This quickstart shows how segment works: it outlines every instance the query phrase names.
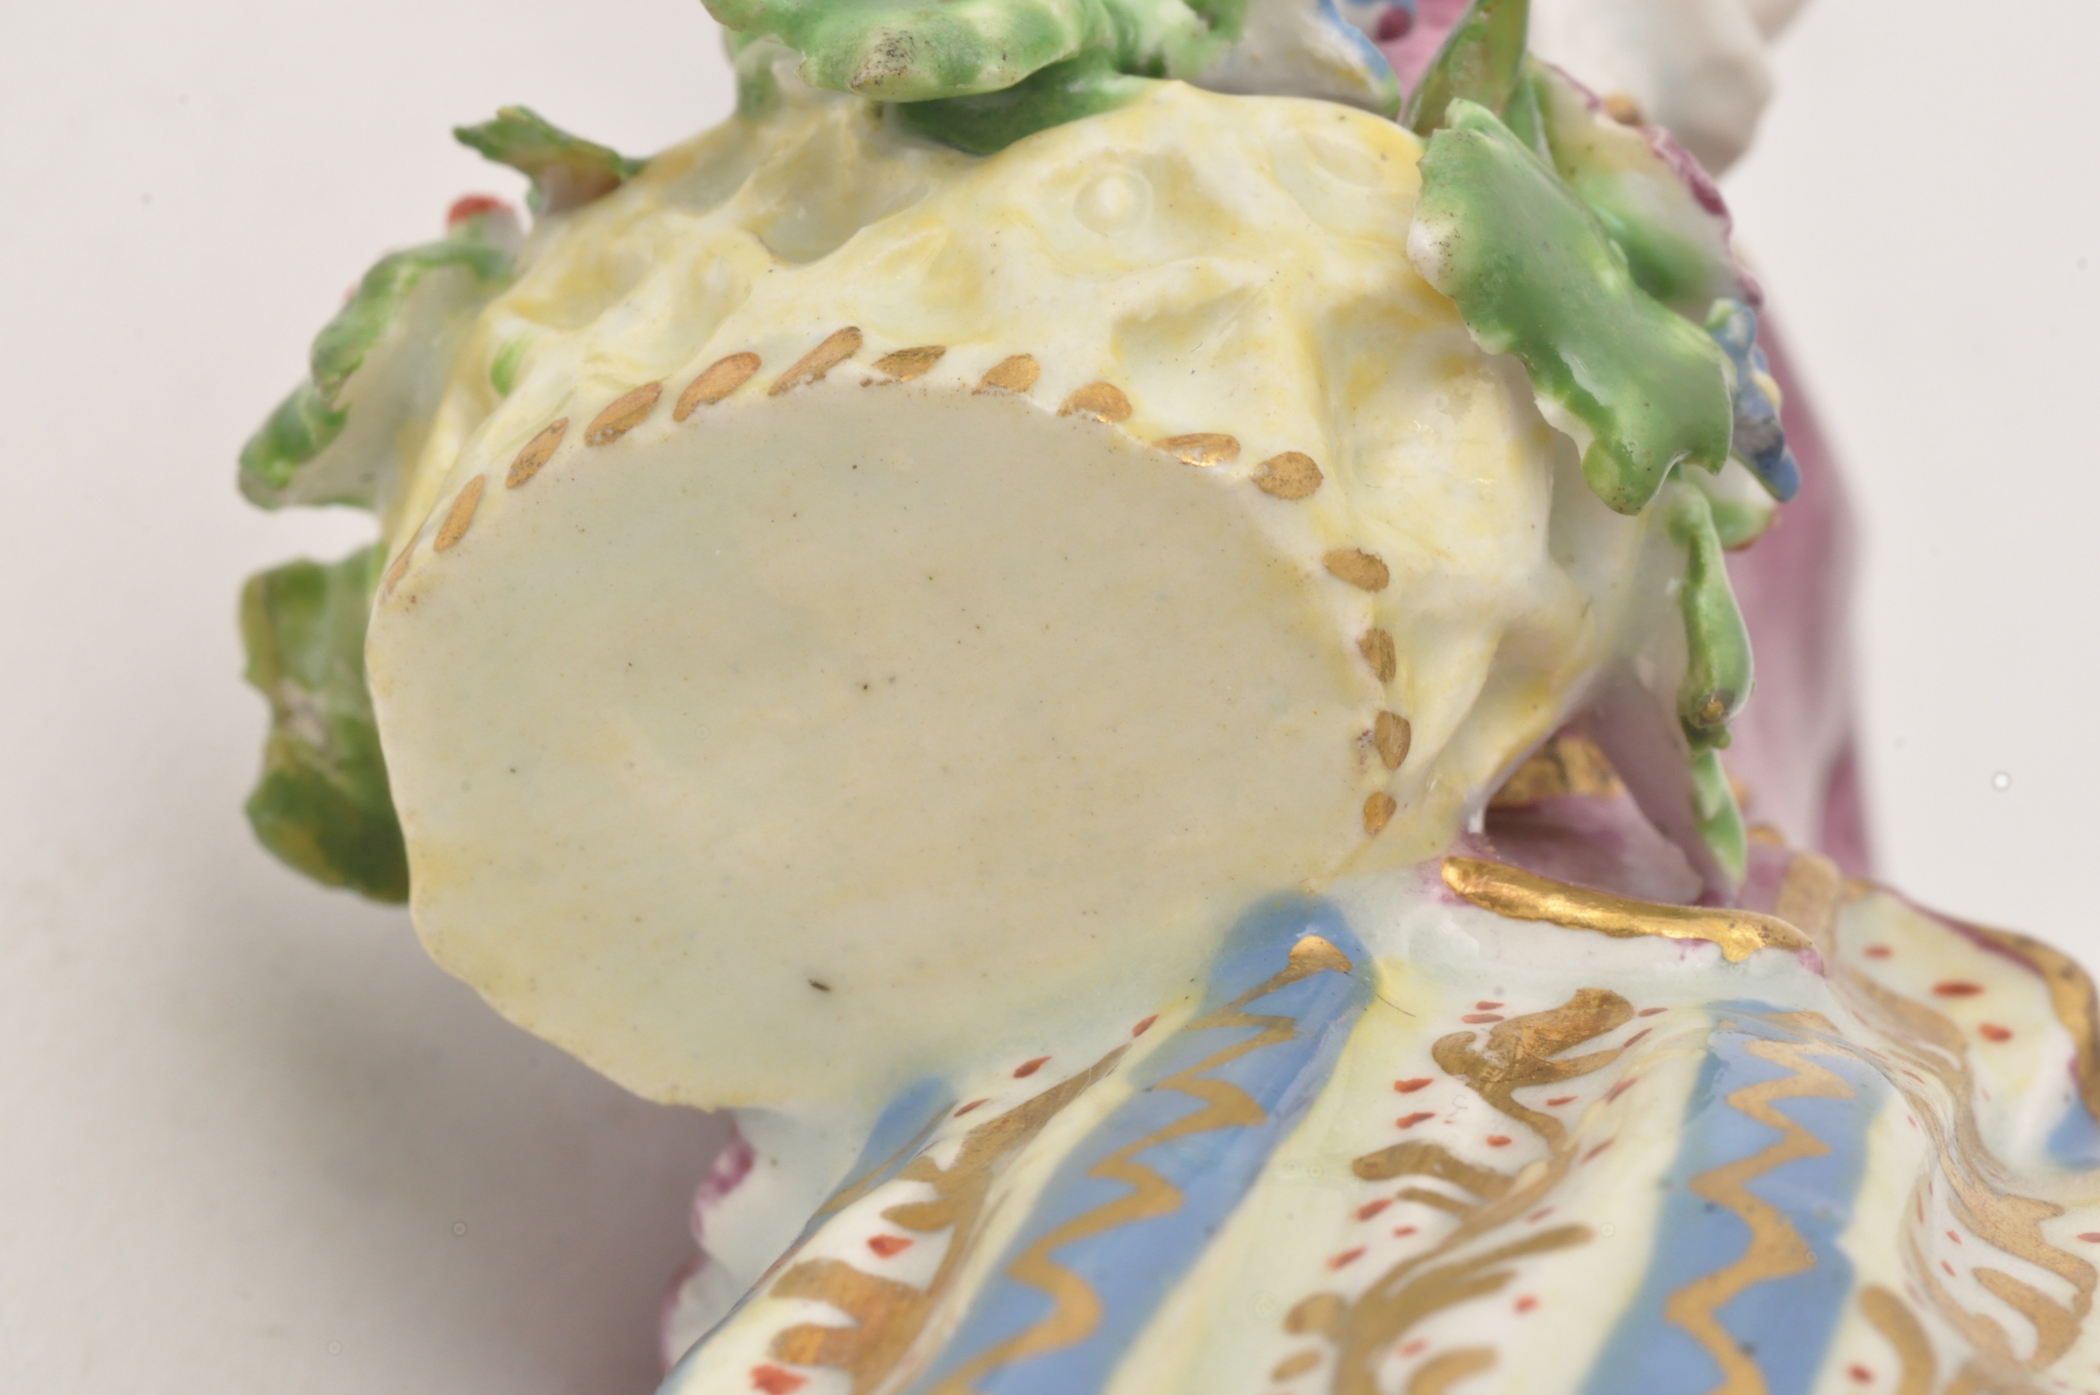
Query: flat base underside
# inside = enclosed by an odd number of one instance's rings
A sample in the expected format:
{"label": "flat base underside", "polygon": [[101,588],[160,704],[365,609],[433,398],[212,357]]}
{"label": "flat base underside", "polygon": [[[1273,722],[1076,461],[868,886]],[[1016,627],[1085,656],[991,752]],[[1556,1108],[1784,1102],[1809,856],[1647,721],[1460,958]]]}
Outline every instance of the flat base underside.
{"label": "flat base underside", "polygon": [[1381,775],[1359,741],[1380,697],[1323,596],[1315,558],[1284,553],[1252,520],[1267,500],[1085,418],[1058,418],[1009,395],[830,382],[673,421],[665,414],[609,446],[567,449],[520,489],[492,481],[468,535],[444,553],[424,553],[378,607],[369,648],[375,695],[410,850],[417,922],[433,955],[513,1018],[648,1096],[707,1105],[829,1096],[963,1052],[1048,1034],[1082,991],[1103,1010],[1138,1012],[1187,989],[1207,943],[1254,899],[1322,878],[1362,842],[1361,804]]}

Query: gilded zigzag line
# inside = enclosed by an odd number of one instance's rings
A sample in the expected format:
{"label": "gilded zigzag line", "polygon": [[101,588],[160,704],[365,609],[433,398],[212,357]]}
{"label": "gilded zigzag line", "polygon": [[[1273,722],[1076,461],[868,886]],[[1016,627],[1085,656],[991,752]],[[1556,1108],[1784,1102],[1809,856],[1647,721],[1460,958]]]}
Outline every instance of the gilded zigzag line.
{"label": "gilded zigzag line", "polygon": [[1009,1277],[1046,1293],[1054,1304],[1051,1314],[1031,1327],[985,1351],[944,1379],[931,1395],[974,1395],[977,1380],[1006,1365],[1074,1345],[1093,1331],[1100,1319],[1100,1299],[1088,1281],[1051,1259],[1052,1253],[1078,1240],[1173,1211],[1181,1205],[1181,1190],[1136,1158],[1145,1151],[1179,1138],[1238,1125],[1260,1125],[1268,1112],[1240,1087],[1202,1075],[1247,1055],[1295,1038],[1295,1019],[1281,1015],[1244,1013],[1244,1006],[1321,971],[1351,972],[1353,964],[1326,939],[1309,934],[1292,946],[1286,969],[1182,1029],[1258,1027],[1259,1034],[1220,1050],[1160,1082],[1156,1088],[1173,1089],[1202,1101],[1205,1107],[1119,1149],[1089,1169],[1089,1176],[1126,1183],[1133,1191],[1070,1220],[1032,1243],[1008,1268]]}
{"label": "gilded zigzag line", "polygon": [[1745,1045],[1749,1053],[1793,1072],[1789,1076],[1746,1086],[1725,1097],[1728,1104],[1744,1115],[1781,1133],[1782,1137],[1758,1153],[1702,1173],[1688,1184],[1693,1192],[1728,1209],[1746,1223],[1752,1235],[1744,1254],[1730,1265],[1696,1279],[1668,1297],[1663,1314],[1697,1340],[1724,1373],[1713,1395],[1765,1395],[1766,1385],[1759,1368],[1718,1319],[1718,1309],[1756,1284],[1803,1272],[1815,1266],[1816,1256],[1783,1212],[1749,1192],[1747,1183],[1792,1161],[1826,1155],[1830,1148],[1775,1107],[1780,1100],[1794,1098],[1852,1098],[1855,1092],[1842,1078],[1810,1060],[1810,1056],[1836,1054],[1817,1043],[1756,1040]]}

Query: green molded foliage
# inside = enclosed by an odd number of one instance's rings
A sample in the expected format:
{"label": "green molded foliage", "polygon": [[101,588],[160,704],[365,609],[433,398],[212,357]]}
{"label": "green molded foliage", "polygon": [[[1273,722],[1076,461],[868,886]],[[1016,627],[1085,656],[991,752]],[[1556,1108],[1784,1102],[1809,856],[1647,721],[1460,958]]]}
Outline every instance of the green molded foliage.
{"label": "green molded foliage", "polygon": [[1696,753],[1729,745],[1727,724],[1741,708],[1753,685],[1750,639],[1727,575],[1723,544],[1706,494],[1683,484],[1673,487],[1667,499],[1667,525],[1673,539],[1686,549],[1687,566],[1678,594],[1686,632],[1687,663],[1678,698],[1679,717],[1687,739]]}
{"label": "green molded foliage", "polygon": [[[239,457],[239,489],[250,502],[269,510],[291,505],[349,504],[373,509],[395,463],[390,424],[377,422],[333,453],[351,419],[351,380],[369,372],[368,360],[408,332],[404,322],[419,285],[433,272],[454,271],[461,274],[460,298],[478,303],[494,293],[508,276],[513,256],[506,215],[483,214],[463,220],[445,239],[386,255],[366,273],[348,301],[313,341],[309,379],[289,395],[244,446]],[[394,413],[399,405],[386,394],[361,393],[380,400],[367,411]]]}
{"label": "green molded foliage", "polygon": [[[1674,168],[1640,130],[1615,121],[1565,75],[1547,65],[1532,62],[1526,86],[1540,115],[1544,140],[1557,171],[1597,217],[1626,258],[1633,277],[1643,290],[1687,317],[1703,320],[1712,302],[1719,298],[1742,299],[1747,294],[1728,242],[1731,227],[1703,173]],[[1714,201],[1712,207],[1701,201],[1700,188]]]}
{"label": "green molded foliage", "polygon": [[248,662],[244,677],[270,702],[272,721],[261,778],[245,806],[259,841],[282,861],[316,880],[392,903],[407,900],[408,876],[405,846],[391,797],[365,676],[363,652],[370,603],[385,559],[383,546],[358,551],[332,566],[301,560],[249,578],[242,593],[241,625]]}
{"label": "green molded foliage", "polygon": [[975,155],[991,154],[1028,135],[1066,122],[1116,109],[1138,99],[1149,83],[1115,72],[1103,55],[1088,55],[1041,70],[1010,89],[978,96],[900,104],[893,109],[898,120],[922,134]]}
{"label": "green molded foliage", "polygon": [[535,214],[558,212],[584,204],[612,191],[642,169],[647,162],[625,157],[607,147],[567,133],[521,105],[501,107],[494,119],[483,124],[454,128],[454,137],[490,160],[518,169],[532,181],[527,205]]}
{"label": "green molded foliage", "polygon": [[1684,477],[1682,482],[1695,486],[1704,494],[1711,511],[1714,529],[1721,546],[1729,552],[1749,547],[1777,521],[1778,505],[1767,490],[1741,460],[1732,458],[1717,476],[1695,471]]}
{"label": "green molded foliage", "polygon": [[1014,87],[1035,72],[1084,55],[1099,55],[1108,71],[1158,77],[1193,76],[1224,52],[1243,27],[1245,0],[899,0],[707,0],[710,12],[730,30],[776,38],[804,55],[801,77],[813,86],[892,102],[916,102],[991,93]]}
{"label": "green molded foliage", "polygon": [[1422,162],[1423,188],[1409,242],[1410,256],[1427,280],[1455,302],[1475,340],[1491,352],[1513,354],[1523,362],[1543,412],[1581,446],[1583,475],[1602,501],[1620,513],[1637,513],[1654,497],[1672,468],[1682,463],[1718,471],[1728,457],[1733,416],[1726,356],[1707,334],[1639,289],[1625,259],[1592,212],[1500,119],[1479,104],[1463,99],[1450,103],[1446,125],[1431,136]]}
{"label": "green molded foliage", "polygon": [[1530,138],[1533,113],[1529,93],[1523,94],[1519,113],[1504,113],[1513,95],[1518,93],[1525,68],[1529,0],[1475,0],[1455,25],[1410,94],[1401,122],[1423,137],[1445,125],[1452,101],[1470,101],[1494,113],[1513,115],[1523,137]]}

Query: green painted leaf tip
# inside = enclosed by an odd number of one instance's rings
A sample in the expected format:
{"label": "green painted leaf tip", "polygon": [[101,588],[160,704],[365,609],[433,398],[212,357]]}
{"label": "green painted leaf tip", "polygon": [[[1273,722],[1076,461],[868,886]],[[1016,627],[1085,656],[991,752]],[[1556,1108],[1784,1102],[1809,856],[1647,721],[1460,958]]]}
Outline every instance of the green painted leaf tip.
{"label": "green painted leaf tip", "polygon": [[1025,136],[1074,120],[1111,111],[1140,98],[1149,85],[1145,80],[1118,74],[1101,56],[1089,55],[1039,71],[1011,89],[978,96],[902,104],[893,109],[898,120],[923,135],[974,155],[993,154]]}
{"label": "green painted leaf tip", "polygon": [[1748,699],[1754,680],[1750,639],[1726,571],[1724,550],[1711,505],[1703,491],[1683,483],[1672,486],[1667,503],[1667,525],[1673,539],[1686,549],[1686,570],[1678,595],[1687,641],[1687,666],[1678,694],[1678,717],[1694,753],[1715,750],[1728,745],[1728,724]]}
{"label": "green painted leaf tip", "polygon": [[400,903],[408,898],[407,858],[376,729],[363,661],[368,612],[384,560],[383,546],[361,550],[332,565],[301,560],[251,577],[242,591],[241,625],[247,660],[245,679],[269,700],[272,720],[261,776],[247,803],[246,813],[260,842],[281,861],[325,885],[349,888],[375,900]]}
{"label": "green painted leaf tip", "polygon": [[889,102],[920,102],[978,95],[1010,89],[1041,70],[1083,56],[1101,56],[1111,70],[1132,75],[1191,77],[1223,53],[1243,29],[1247,0],[857,0],[708,0],[708,9],[727,29],[775,38],[803,55],[801,78],[813,86]]}
{"label": "green painted leaf tip", "polygon": [[454,128],[455,139],[489,159],[523,172],[532,182],[527,204],[534,214],[555,213],[586,204],[612,191],[644,168],[646,161],[625,157],[610,148],[567,133],[523,106],[504,106],[490,122]]}
{"label": "green painted leaf tip", "polygon": [[1037,130],[1116,108],[1138,97],[1144,79],[1193,79],[1220,60],[1244,31],[1248,0],[858,0],[709,0],[708,9],[726,28],[743,36],[731,42],[739,79],[739,115],[763,115],[777,98],[771,57],[759,44],[777,43],[801,55],[800,78],[812,86],[890,103],[908,128],[971,153],[989,154]]}
{"label": "green painted leaf tip", "polygon": [[[262,509],[343,504],[377,509],[395,464],[394,420],[419,409],[418,397],[434,397],[444,366],[426,362],[447,318],[446,305],[431,305],[420,335],[408,323],[419,289],[433,272],[457,272],[463,280],[440,299],[478,307],[507,281],[515,251],[515,226],[507,212],[484,212],[462,219],[446,238],[387,255],[368,270],[346,304],[315,338],[310,355],[310,376],[278,406],[240,452],[238,480],[243,496]],[[386,389],[350,391],[352,380],[372,371],[374,358],[398,358],[406,381]],[[352,421],[352,396],[357,397],[356,429],[345,433]]]}
{"label": "green painted leaf tip", "polygon": [[1524,364],[1542,412],[1582,448],[1581,471],[1595,493],[1616,512],[1636,514],[1655,496],[1672,468],[1684,463],[1717,472],[1728,458],[1733,419],[1726,356],[1705,332],[1644,293],[1632,279],[1625,259],[1590,209],[1494,114],[1475,102],[1452,100],[1445,125],[1431,136],[1421,163],[1423,187],[1409,239],[1410,257],[1427,280],[1455,303],[1474,339],[1489,352],[1513,354]]}
{"label": "green painted leaf tip", "polygon": [[[1474,0],[1452,29],[1409,95],[1401,120],[1408,128],[1425,137],[1446,124],[1448,109],[1453,101],[1468,101],[1503,115],[1524,74],[1530,0]],[[1526,96],[1526,110],[1513,125],[1536,126],[1536,109]]]}

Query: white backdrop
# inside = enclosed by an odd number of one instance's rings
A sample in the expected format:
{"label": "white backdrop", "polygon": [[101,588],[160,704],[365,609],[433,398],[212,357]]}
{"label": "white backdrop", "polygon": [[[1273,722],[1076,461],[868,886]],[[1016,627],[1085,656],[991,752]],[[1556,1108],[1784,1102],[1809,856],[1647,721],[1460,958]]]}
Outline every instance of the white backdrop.
{"label": "white backdrop", "polygon": [[[688,1252],[683,1206],[716,1138],[710,1121],[637,1102],[507,1026],[421,959],[403,915],[305,885],[254,848],[239,813],[261,747],[262,701],[240,686],[233,599],[244,575],[296,553],[335,556],[370,534],[358,516],[253,514],[231,486],[238,443],[298,375],[308,340],[377,251],[432,236],[458,192],[518,193],[520,181],[452,144],[446,128],[515,101],[627,152],[649,152],[727,113],[727,73],[698,0],[197,0],[176,6],[0,3],[0,586],[0,1239],[0,1389],[80,1392],[644,1393],[653,1383],[655,1301]],[[2091,56],[2100,51],[2100,11],[2080,0],[2030,0],[2013,29],[1986,30],[1955,0],[1816,0],[1778,54],[1780,94],[1730,194],[1870,519],[1865,601],[1868,773],[1885,873],[1927,902],[2039,933],[2100,962],[2100,934],[2082,889],[2100,749],[2088,717],[2100,576],[2085,543],[2099,496],[2085,419],[2096,375]]]}

